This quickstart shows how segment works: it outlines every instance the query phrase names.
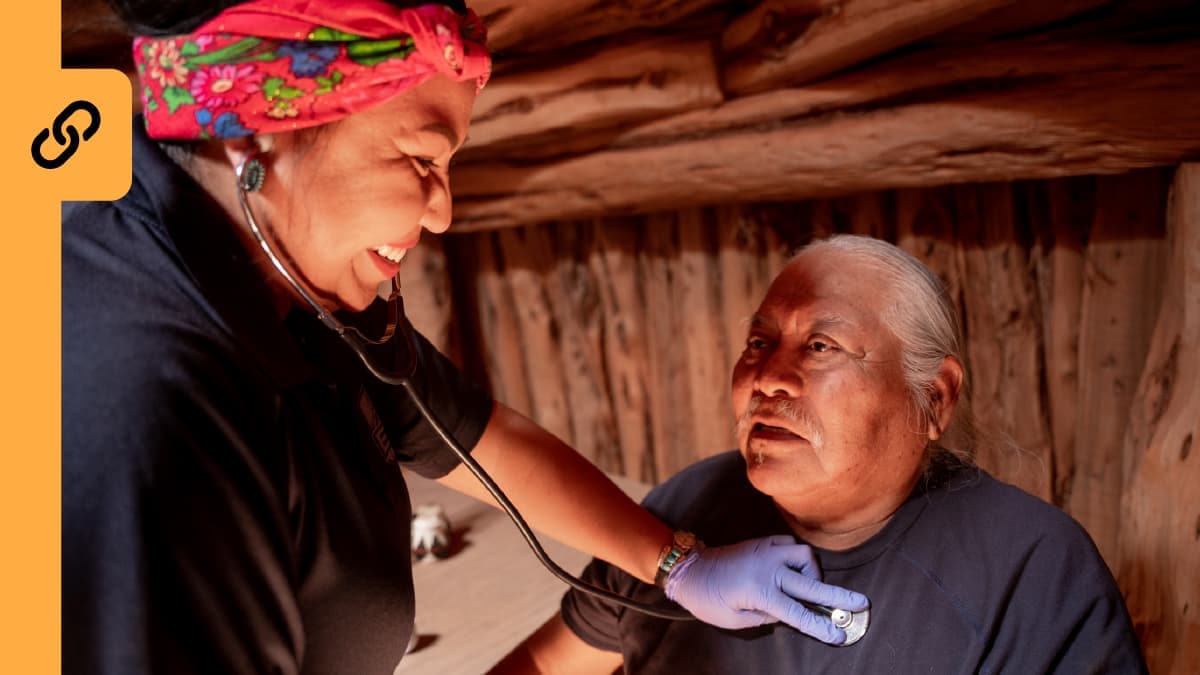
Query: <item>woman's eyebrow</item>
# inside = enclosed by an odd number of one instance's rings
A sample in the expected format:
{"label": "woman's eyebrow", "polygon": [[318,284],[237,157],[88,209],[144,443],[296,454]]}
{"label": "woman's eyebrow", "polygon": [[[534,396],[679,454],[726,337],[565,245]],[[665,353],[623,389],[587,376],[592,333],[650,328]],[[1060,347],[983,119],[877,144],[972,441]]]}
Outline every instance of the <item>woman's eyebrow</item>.
{"label": "woman's eyebrow", "polygon": [[444,137],[449,143],[452,151],[457,150],[460,146],[461,142],[456,132],[450,127],[444,123],[436,122],[420,128],[421,132],[430,132],[438,134]]}

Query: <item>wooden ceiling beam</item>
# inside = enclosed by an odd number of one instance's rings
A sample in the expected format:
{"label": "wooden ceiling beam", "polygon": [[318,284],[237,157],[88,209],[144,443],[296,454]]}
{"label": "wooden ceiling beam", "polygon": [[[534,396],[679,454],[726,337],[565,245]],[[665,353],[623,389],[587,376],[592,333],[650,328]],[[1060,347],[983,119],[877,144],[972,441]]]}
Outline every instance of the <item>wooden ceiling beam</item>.
{"label": "wooden ceiling beam", "polygon": [[535,71],[507,72],[497,76],[483,89],[475,103],[469,141],[460,154],[464,161],[475,155],[501,152],[528,144],[534,140],[616,124],[628,125],[720,103],[724,99],[718,83],[713,48],[709,40],[689,41],[664,37],[603,50],[581,61]]}
{"label": "wooden ceiling beam", "polygon": [[498,152],[489,147],[476,147],[474,136],[463,152],[462,162],[502,159],[524,161],[570,156],[602,148],[613,149],[658,145],[753,127],[769,128],[804,117],[849,110],[862,111],[893,105],[898,101],[936,101],[964,89],[1010,86],[1022,80],[1069,77],[1085,72],[1157,69],[1172,70],[1184,59],[1198,56],[1194,42],[1152,47],[1077,40],[1071,42],[1038,38],[993,42],[974,47],[948,46],[915,52],[807,85],[728,100],[721,104],[639,123],[637,119],[620,119],[607,130],[562,133]]}
{"label": "wooden ceiling beam", "polygon": [[487,24],[489,49],[500,54],[539,52],[622,32],[637,28],[665,26],[708,7],[720,4],[720,0],[625,0],[621,2],[608,2],[601,0],[471,0],[469,4]]}
{"label": "wooden ceiling beam", "polygon": [[1106,6],[1114,4],[1120,0],[1057,0],[1053,3],[1042,0],[1020,0],[1015,3],[997,8],[973,20],[953,28],[933,38],[933,42],[960,42],[975,41],[1019,33],[1046,26],[1052,26]]}
{"label": "wooden ceiling beam", "polygon": [[[725,119],[726,129],[698,133],[695,124],[720,118],[720,112],[685,113],[693,127],[676,129],[664,143],[605,150],[559,161],[528,164],[497,162],[460,165],[453,175],[457,229],[485,229],[550,220],[662,210],[705,204],[803,199],[872,190],[968,182],[1044,178],[1091,173],[1113,173],[1140,167],[1174,163],[1200,155],[1200,87],[1200,40],[1166,45],[1087,45],[1061,61],[1071,72],[1051,77],[1046,48],[1026,50],[1028,78],[976,82],[979,86],[943,91],[941,99],[884,99],[886,106],[789,118],[752,107],[753,99],[732,102],[718,109],[739,108],[743,120]],[[779,96],[763,97],[756,102],[782,103]],[[669,120],[650,123],[662,130]],[[989,61],[993,70],[1002,59]]]}
{"label": "wooden ceiling beam", "polygon": [[[816,79],[972,20],[999,8],[1013,4],[1014,0],[850,0],[815,2],[811,0],[766,0],[757,7],[733,22],[722,36],[723,86],[728,93],[743,95],[789,86]],[[814,5],[819,5],[820,13],[814,14]]]}

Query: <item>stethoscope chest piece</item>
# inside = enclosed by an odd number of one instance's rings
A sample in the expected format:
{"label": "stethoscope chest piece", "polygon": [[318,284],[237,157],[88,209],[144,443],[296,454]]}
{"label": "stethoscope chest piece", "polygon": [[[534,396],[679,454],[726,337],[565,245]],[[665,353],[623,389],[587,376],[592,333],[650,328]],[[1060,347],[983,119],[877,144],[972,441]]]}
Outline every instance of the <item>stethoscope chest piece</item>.
{"label": "stethoscope chest piece", "polygon": [[849,646],[860,640],[865,635],[869,622],[869,608],[859,612],[851,612],[846,610],[836,609],[831,612],[830,617],[835,626],[844,629],[846,636],[846,641],[840,646]]}

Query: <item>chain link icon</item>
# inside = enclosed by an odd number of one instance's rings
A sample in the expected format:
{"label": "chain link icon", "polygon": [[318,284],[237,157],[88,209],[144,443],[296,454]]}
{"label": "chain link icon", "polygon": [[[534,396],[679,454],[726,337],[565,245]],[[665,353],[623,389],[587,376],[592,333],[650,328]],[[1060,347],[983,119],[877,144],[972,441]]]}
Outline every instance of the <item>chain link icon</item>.
{"label": "chain link icon", "polygon": [[[35,136],[31,148],[32,159],[41,167],[47,169],[55,169],[63,165],[78,151],[80,142],[89,140],[99,128],[101,121],[100,111],[94,104],[85,100],[76,100],[65,107],[54,120],[53,127],[44,129]],[[90,116],[90,122],[81,134],[73,124],[65,124],[71,115],[79,111],[86,111]],[[59,146],[66,146],[64,150],[55,157],[47,159],[42,151],[42,147],[52,133]]]}

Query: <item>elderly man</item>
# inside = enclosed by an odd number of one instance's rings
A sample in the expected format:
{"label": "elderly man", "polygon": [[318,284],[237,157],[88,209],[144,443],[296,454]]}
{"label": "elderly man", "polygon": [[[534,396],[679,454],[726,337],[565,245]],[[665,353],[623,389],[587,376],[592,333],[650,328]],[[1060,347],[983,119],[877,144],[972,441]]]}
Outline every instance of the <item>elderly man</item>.
{"label": "elderly man", "polygon": [[[809,245],[778,276],[751,322],[745,348],[732,374],[732,394],[740,450],[699,461],[651,492],[645,505],[677,527],[692,531],[709,544],[726,544],[750,537],[789,535],[811,546],[826,582],[864,593],[871,601],[869,629],[857,644],[829,646],[780,625],[730,632],[699,623],[658,620],[569,591],[561,613],[502,662],[495,672],[610,673],[622,665],[630,673],[1034,673],[1138,673],[1146,670],[1126,608],[1110,573],[1084,530],[1058,509],[994,479],[971,463],[965,372],[955,311],[936,276],[915,259],[885,241],[843,236]],[[663,601],[662,592],[596,560],[584,575],[596,584],[647,601]]]}

